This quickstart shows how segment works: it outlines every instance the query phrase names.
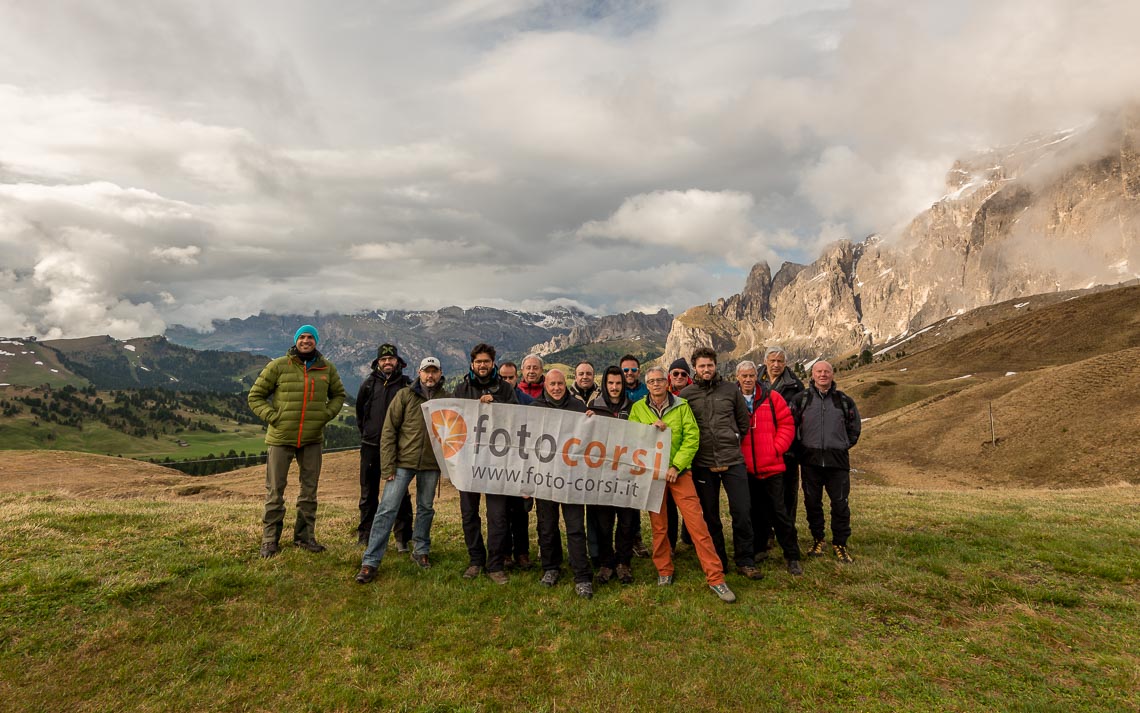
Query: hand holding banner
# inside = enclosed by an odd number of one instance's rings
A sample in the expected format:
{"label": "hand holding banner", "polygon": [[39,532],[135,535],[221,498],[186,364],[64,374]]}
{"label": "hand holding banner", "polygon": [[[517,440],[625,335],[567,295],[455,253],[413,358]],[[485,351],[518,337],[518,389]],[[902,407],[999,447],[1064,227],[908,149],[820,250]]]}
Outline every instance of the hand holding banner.
{"label": "hand holding banner", "polygon": [[444,474],[459,490],[533,497],[566,503],[611,505],[658,512],[662,504],[670,453],[671,431],[612,418],[588,417],[575,412],[457,399],[433,399],[421,405],[431,429],[433,450]]}

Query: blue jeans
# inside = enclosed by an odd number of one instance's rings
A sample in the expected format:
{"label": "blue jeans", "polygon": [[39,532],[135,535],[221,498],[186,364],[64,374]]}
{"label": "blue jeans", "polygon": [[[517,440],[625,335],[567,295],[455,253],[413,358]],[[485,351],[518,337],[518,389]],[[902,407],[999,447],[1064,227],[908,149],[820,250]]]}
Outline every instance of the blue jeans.
{"label": "blue jeans", "polygon": [[415,470],[404,468],[396,468],[395,480],[387,481],[373,522],[368,545],[363,556],[362,565],[378,567],[387,550],[390,535],[402,500],[407,493],[412,480],[416,481],[417,492],[413,534],[413,553],[417,555],[428,555],[430,550],[430,530],[434,516],[434,498],[440,474],[438,470]]}

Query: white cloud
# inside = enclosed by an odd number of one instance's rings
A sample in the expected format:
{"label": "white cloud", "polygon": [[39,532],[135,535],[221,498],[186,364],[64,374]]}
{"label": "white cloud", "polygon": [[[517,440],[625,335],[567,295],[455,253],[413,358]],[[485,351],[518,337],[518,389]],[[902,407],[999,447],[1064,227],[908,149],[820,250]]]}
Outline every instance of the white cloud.
{"label": "white cloud", "polygon": [[[160,248],[156,247],[151,250],[151,254],[163,262],[189,266],[198,264],[197,256],[202,252],[200,247],[193,245],[183,247],[172,247]],[[162,293],[168,296],[169,293]]]}
{"label": "white cloud", "polygon": [[1067,127],[1140,95],[1140,3],[1025,0],[896,3],[793,0],[466,1],[351,5],[337,13],[306,3],[60,2],[11,4],[0,33],[0,331],[76,336],[94,331],[160,330],[171,321],[194,323],[258,312],[570,301],[601,311],[665,304],[676,311],[736,290],[753,260],[813,259],[822,239],[885,231],[944,194],[943,176],[951,160],[975,148],[1018,140],[1030,133]]}
{"label": "white cloud", "polygon": [[736,266],[747,267],[762,259],[769,259],[774,255],[771,242],[787,244],[784,238],[773,239],[755,227],[752,214],[755,203],[751,195],[734,191],[712,192],[692,189],[685,191],[657,191],[630,197],[606,220],[587,222],[576,231],[577,236],[583,238],[612,238],[650,245],[680,248],[690,253],[721,256]]}

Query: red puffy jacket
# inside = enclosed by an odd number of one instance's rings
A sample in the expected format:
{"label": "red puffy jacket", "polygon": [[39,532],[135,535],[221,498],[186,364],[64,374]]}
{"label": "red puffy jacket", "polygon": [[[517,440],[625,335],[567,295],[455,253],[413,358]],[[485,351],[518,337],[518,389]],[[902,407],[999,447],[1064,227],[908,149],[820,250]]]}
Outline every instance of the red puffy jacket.
{"label": "red puffy jacket", "polygon": [[[754,399],[751,417],[751,424],[740,445],[748,473],[758,478],[765,478],[785,472],[783,454],[790,448],[795,436],[795,423],[791,412],[786,403],[779,393],[765,389],[768,397],[758,403]],[[760,398],[762,386],[758,383],[756,397]]]}

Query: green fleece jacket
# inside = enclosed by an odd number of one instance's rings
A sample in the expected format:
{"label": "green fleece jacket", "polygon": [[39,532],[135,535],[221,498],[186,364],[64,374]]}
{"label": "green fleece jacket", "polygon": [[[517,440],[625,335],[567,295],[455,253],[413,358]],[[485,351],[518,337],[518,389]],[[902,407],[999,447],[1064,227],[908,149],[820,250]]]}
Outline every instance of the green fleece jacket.
{"label": "green fleece jacket", "polygon": [[248,394],[247,401],[252,411],[269,425],[265,439],[266,445],[299,447],[309,444],[323,442],[323,427],[338,414],[344,402],[346,393],[335,367],[317,352],[311,366],[307,367],[298,354],[296,348],[292,346],[285,356],[273,360],[264,368]]}
{"label": "green fleece jacket", "polygon": [[[381,478],[394,477],[397,467],[415,470],[440,470],[430,440],[429,428],[421,408],[428,398],[418,377],[413,384],[398,391],[388,409],[382,430],[380,442],[381,460]],[[451,396],[440,384],[433,392],[430,399],[447,398]]]}
{"label": "green fleece jacket", "polygon": [[[700,435],[696,418],[685,399],[668,394],[668,403],[661,419],[671,428],[671,440],[670,463],[680,474],[689,469],[700,445]],[[633,404],[628,421],[652,425],[660,420],[648,403],[651,397],[647,396]]]}

